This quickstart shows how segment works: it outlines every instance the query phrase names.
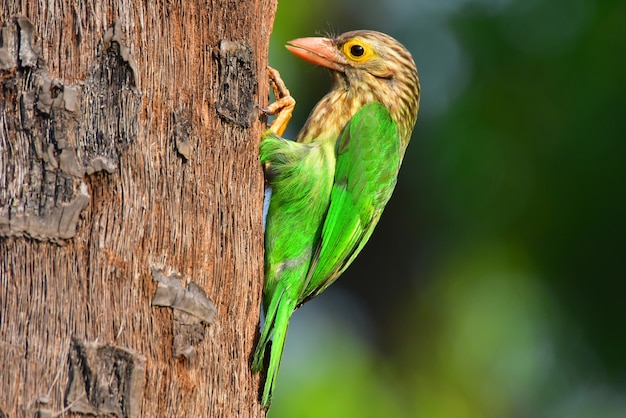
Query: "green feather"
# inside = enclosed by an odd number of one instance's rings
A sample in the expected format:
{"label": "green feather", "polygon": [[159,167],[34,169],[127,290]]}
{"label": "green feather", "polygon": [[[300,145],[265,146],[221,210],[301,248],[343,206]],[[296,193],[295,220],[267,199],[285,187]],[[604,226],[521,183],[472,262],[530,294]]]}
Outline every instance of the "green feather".
{"label": "green feather", "polygon": [[332,138],[321,138],[313,144],[304,144],[284,139],[269,131],[265,131],[260,147],[261,162],[265,167],[267,183],[273,188],[265,226],[265,266],[264,305],[265,321],[262,333],[253,358],[253,371],[263,370],[265,353],[271,337],[270,355],[262,401],[264,408],[269,405],[279,366],[290,317],[298,304],[305,285],[305,278],[309,269],[314,249],[319,239],[324,216],[328,207],[334,174],[335,158]]}
{"label": "green feather", "polygon": [[265,274],[264,299],[265,323],[253,360],[253,370],[263,370],[265,353],[271,339],[270,357],[262,401],[263,406],[269,405],[279,366],[290,317],[298,306],[322,292],[347,268],[368,240],[394,188],[401,158],[400,144],[397,127],[385,107],[379,101],[363,105],[351,119],[338,137],[319,137],[305,144],[284,139],[266,130],[260,146],[261,162],[265,168],[267,181],[272,190],[265,231]]}
{"label": "green feather", "polygon": [[372,102],[365,105],[355,114],[338,139],[336,147],[337,158],[334,184],[331,192],[330,203],[324,222],[320,240],[306,279],[307,285],[304,292],[300,297],[299,305],[319,294],[335,281],[350,264],[361,250],[371,235],[394,189],[400,164],[400,145],[396,125],[383,105],[378,102]]}

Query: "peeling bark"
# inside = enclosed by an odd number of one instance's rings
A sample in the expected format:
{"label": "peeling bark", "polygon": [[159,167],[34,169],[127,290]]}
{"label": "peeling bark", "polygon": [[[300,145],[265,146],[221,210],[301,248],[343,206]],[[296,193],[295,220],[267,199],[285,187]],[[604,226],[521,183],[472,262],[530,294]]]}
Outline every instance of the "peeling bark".
{"label": "peeling bark", "polygon": [[78,416],[85,414],[125,417],[265,416],[259,405],[259,376],[251,373],[249,361],[257,337],[263,266],[262,223],[263,176],[258,163],[258,142],[265,123],[257,108],[267,105],[267,51],[276,0],[196,2],[101,0],[86,2],[32,0],[28,2],[4,1],[0,14],[0,405],[0,416]]}
{"label": "peeling bark", "polygon": [[[74,237],[81,212],[88,206],[90,197],[84,176],[103,170],[111,174],[117,169],[121,152],[135,137],[140,96],[135,87],[133,66],[119,29],[119,23],[105,34],[104,45],[87,80],[73,84],[64,84],[59,78],[51,78],[44,62],[36,51],[33,25],[25,16],[7,20],[2,27],[3,48],[0,52],[4,65],[0,65],[0,71],[6,73],[0,85],[0,123],[7,128],[0,144],[0,172],[4,181],[0,188],[0,237],[23,236],[56,242]],[[110,121],[115,121],[116,129],[108,129]]]}
{"label": "peeling bark", "polygon": [[66,396],[69,411],[93,415],[109,415],[133,418],[139,417],[145,382],[145,357],[131,350],[106,344],[90,343],[74,339],[69,356],[69,381]]}

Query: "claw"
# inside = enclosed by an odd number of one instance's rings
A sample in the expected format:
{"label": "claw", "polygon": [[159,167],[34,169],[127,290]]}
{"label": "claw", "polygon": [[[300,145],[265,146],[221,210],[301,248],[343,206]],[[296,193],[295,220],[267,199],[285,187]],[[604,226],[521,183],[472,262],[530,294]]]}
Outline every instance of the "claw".
{"label": "claw", "polygon": [[293,110],[295,106],[295,100],[291,96],[289,91],[282,80],[278,71],[272,67],[268,67],[268,73],[270,84],[276,98],[276,101],[272,103],[266,108],[261,108],[260,110],[267,115],[275,115],[276,117],[268,129],[281,137],[284,132],[290,119],[291,119]]}
{"label": "claw", "polygon": [[272,88],[277,98],[290,97],[290,93],[282,79],[278,71],[272,67],[267,66],[268,74]]}

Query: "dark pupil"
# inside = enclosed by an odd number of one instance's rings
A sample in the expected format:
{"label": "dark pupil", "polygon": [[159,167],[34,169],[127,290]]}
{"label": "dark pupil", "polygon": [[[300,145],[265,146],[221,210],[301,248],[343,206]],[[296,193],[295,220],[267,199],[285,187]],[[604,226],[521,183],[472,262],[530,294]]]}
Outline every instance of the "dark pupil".
{"label": "dark pupil", "polygon": [[360,45],[353,45],[352,47],[351,45],[350,51],[353,56],[359,57],[363,55],[365,51],[364,52],[364,48]]}

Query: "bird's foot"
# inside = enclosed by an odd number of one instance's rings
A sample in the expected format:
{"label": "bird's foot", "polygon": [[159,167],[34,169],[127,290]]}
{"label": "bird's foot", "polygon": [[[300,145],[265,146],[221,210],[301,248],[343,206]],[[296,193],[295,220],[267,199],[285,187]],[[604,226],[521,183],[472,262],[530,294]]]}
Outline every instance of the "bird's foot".
{"label": "bird's foot", "polygon": [[267,107],[261,110],[266,114],[276,116],[276,117],[268,129],[280,136],[283,134],[292,116],[292,113],[296,103],[280,76],[279,72],[275,69],[268,66],[269,81],[275,96],[276,100]]}

